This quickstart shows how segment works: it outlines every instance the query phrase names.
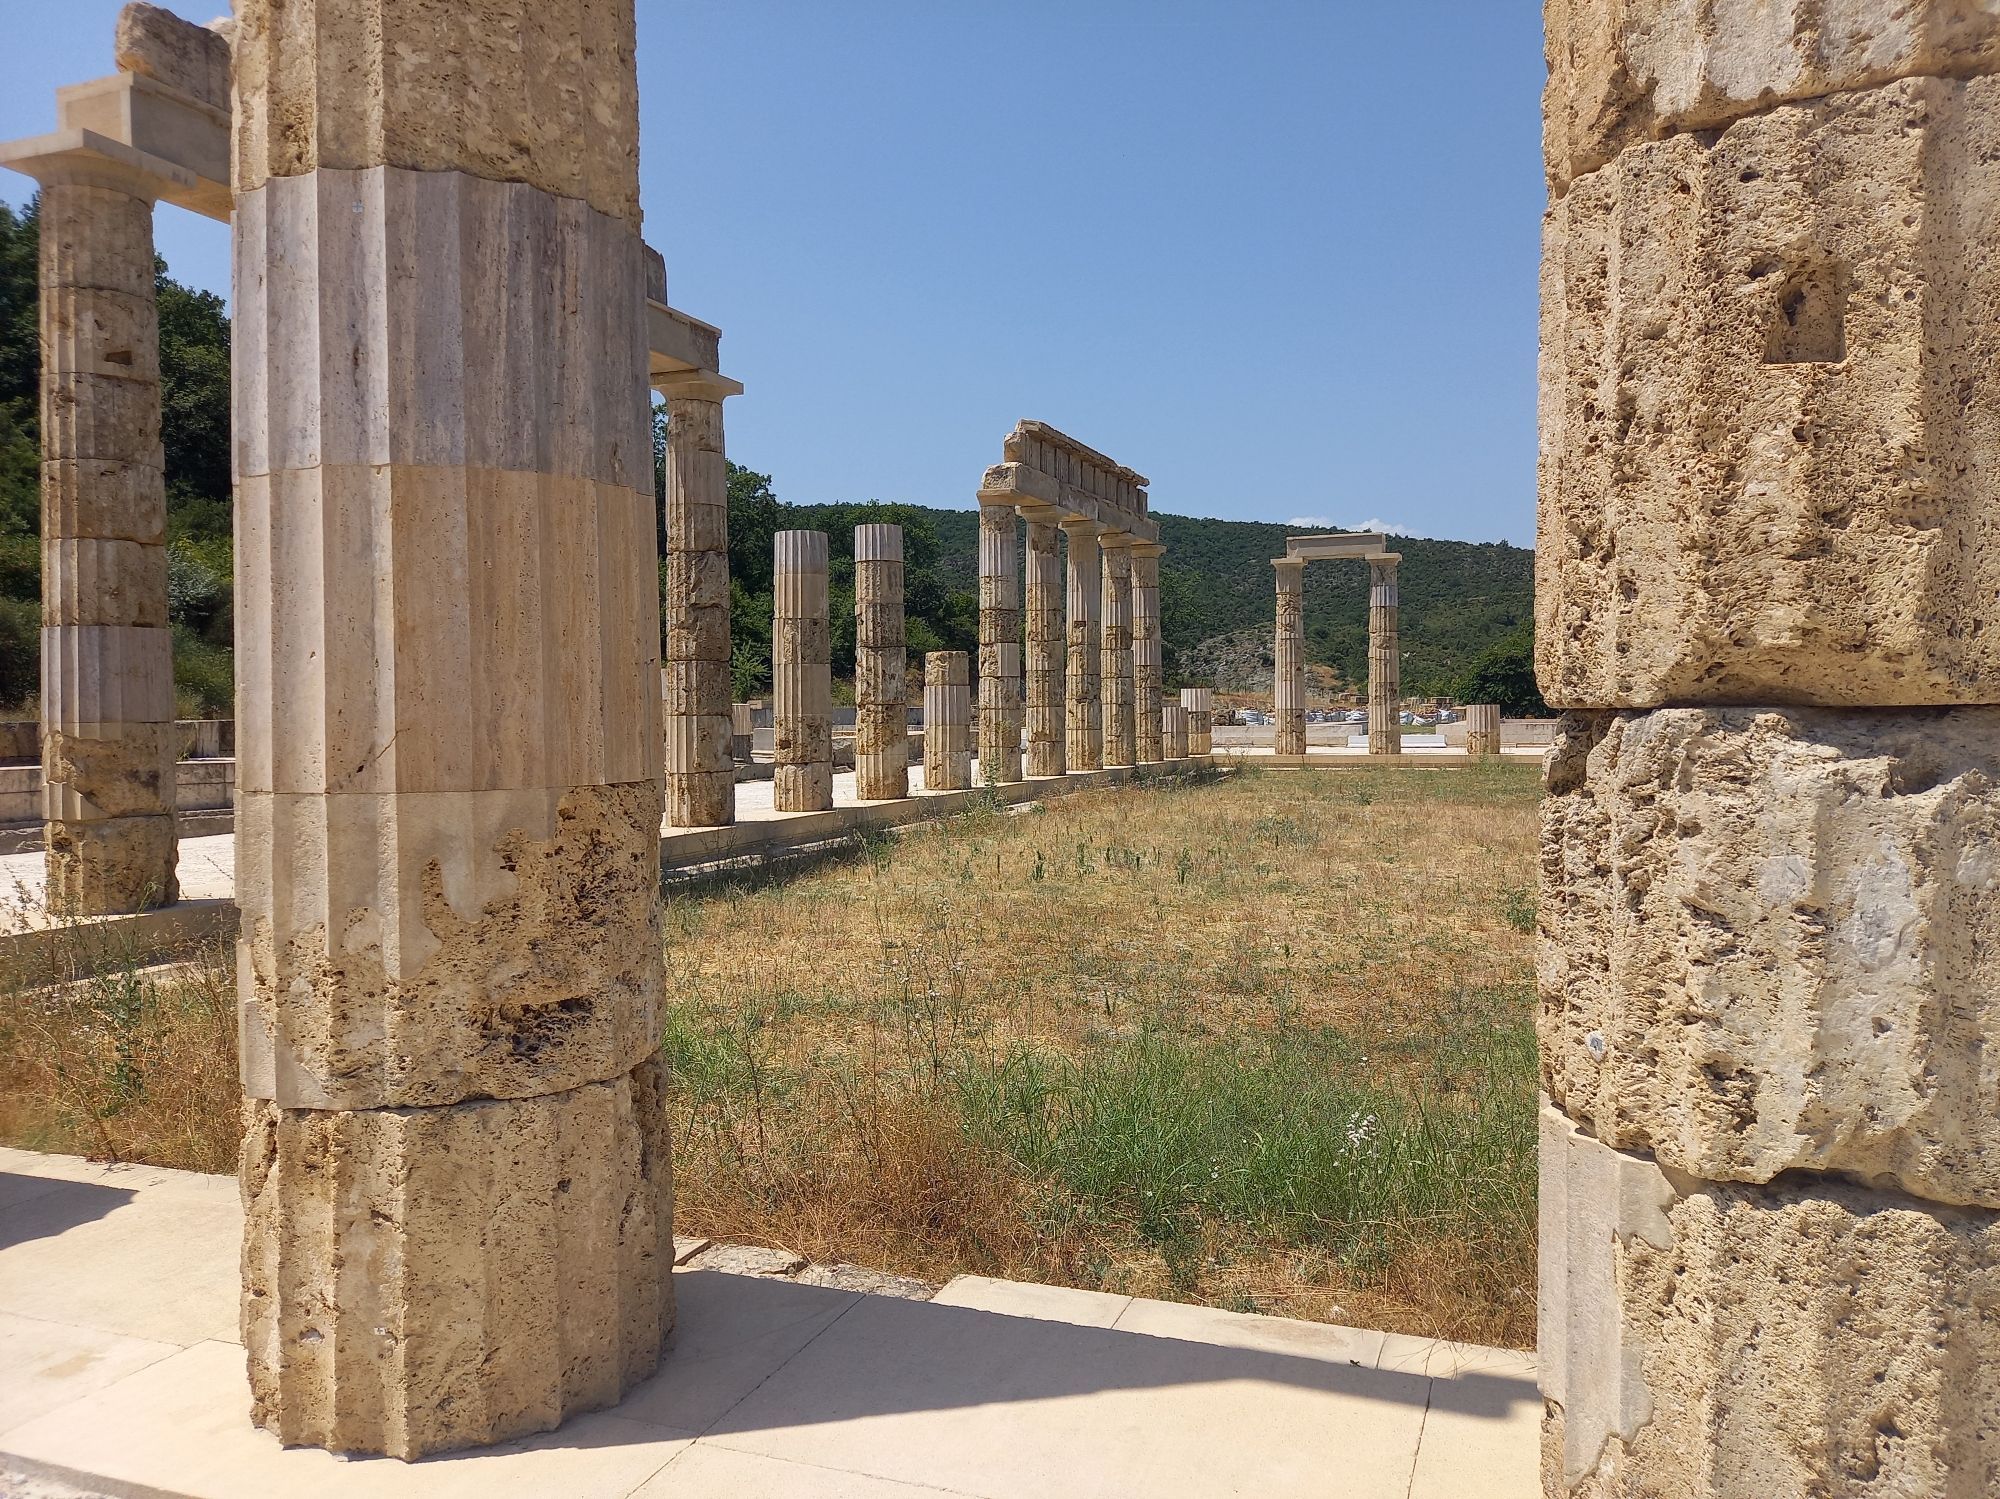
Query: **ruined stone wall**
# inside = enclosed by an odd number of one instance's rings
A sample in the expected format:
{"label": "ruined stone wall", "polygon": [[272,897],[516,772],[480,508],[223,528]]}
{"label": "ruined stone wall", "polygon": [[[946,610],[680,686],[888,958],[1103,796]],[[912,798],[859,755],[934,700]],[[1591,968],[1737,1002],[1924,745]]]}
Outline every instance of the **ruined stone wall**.
{"label": "ruined stone wall", "polygon": [[2000,1255],[2000,1071],[1992,1062],[2000,945],[2000,381],[2000,9],[1948,0],[1550,0],[1546,137],[1551,198],[1543,258],[1538,670],[1545,697],[1567,712],[1547,769],[1538,968],[1543,1083],[1541,1356],[1546,1407],[1544,1481],[1549,1495],[1968,1495],[2000,1491],[2000,1341],[1988,1303]]}

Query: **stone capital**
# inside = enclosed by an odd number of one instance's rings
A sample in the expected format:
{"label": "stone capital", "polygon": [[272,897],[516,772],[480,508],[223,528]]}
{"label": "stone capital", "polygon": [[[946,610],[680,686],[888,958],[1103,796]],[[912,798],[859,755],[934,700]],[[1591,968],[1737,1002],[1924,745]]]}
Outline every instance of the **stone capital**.
{"label": "stone capital", "polygon": [[1131,541],[1130,548],[1132,555],[1136,558],[1158,558],[1164,555],[1166,548],[1158,542],[1138,541]]}
{"label": "stone capital", "polygon": [[706,369],[659,373],[651,377],[652,388],[668,400],[701,400],[719,403],[729,397],[743,394],[744,388],[741,382]]}
{"label": "stone capital", "polygon": [[1289,571],[1294,576],[1302,575],[1307,559],[1294,557],[1272,559],[1271,565],[1282,575]]}

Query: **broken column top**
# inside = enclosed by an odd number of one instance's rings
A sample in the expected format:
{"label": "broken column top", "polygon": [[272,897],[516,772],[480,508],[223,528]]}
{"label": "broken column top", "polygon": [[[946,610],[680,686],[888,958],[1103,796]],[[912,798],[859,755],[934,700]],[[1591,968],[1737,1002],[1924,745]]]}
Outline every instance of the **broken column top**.
{"label": "broken column top", "polygon": [[116,22],[114,54],[118,71],[143,77],[226,114],[230,111],[230,43],[216,26],[199,26],[153,4],[129,3],[121,11]]}
{"label": "broken column top", "polygon": [[987,468],[981,486],[981,500],[1057,512],[1042,518],[1090,520],[1114,537],[1130,537],[1146,543],[1157,540],[1158,526],[1149,516],[1148,479],[1047,424],[1023,418],[1008,435],[1003,444],[1004,463]]}

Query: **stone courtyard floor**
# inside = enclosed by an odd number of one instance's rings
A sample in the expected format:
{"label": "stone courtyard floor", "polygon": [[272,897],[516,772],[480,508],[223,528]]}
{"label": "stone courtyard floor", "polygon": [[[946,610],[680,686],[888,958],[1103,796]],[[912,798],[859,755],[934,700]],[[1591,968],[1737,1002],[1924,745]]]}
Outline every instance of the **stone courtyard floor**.
{"label": "stone courtyard floor", "polygon": [[239,1210],[235,1179],[0,1148],[0,1492],[234,1496],[644,1496],[648,1499],[1019,1499],[1253,1495],[1274,1499],[1527,1499],[1536,1493],[1538,1398],[1527,1354],[1070,1289],[961,1276],[926,1302],[786,1278],[702,1268],[729,1258],[696,1254],[678,1276],[679,1322],[662,1369],[614,1410],[584,1415],[545,1436],[413,1465],[285,1448],[252,1426],[236,1317]]}

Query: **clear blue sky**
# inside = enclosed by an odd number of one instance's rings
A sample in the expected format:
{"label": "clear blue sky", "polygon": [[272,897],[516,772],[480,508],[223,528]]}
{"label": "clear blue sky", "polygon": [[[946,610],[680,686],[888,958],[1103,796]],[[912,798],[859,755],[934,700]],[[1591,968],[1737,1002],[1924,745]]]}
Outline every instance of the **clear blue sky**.
{"label": "clear blue sky", "polygon": [[[1532,541],[1534,501],[1535,270],[1543,192],[1538,160],[1540,4],[1527,0],[639,0],[646,237],[667,256],[671,301],[722,328],[725,369],[749,388],[727,408],[731,458],[772,475],[787,501],[888,500],[966,506],[1017,416],[1049,421],[1152,477],[1155,509],[1228,518],[1388,523],[1425,536]],[[53,127],[53,85],[108,73],[115,0],[6,0],[10,46],[0,50],[0,139]],[[159,247],[181,279],[226,292],[226,231],[163,208]],[[177,12],[205,21],[225,0],[171,0]],[[24,200],[27,180],[0,172],[0,200]]]}

